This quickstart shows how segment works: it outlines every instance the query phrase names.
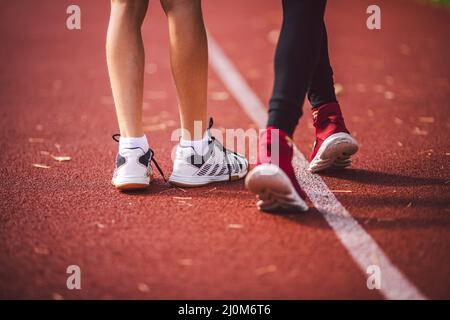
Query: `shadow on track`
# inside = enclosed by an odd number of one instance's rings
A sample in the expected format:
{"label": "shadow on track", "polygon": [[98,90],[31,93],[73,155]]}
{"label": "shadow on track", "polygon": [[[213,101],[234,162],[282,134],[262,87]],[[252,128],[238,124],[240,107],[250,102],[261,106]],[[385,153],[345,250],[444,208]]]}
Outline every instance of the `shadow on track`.
{"label": "shadow on track", "polygon": [[204,186],[194,187],[178,187],[160,179],[154,179],[147,189],[122,191],[122,193],[133,196],[134,195],[153,195],[166,193],[170,195],[193,195],[197,198],[209,198],[213,195],[220,199],[224,198],[235,197],[243,193],[247,193],[244,187],[244,179],[230,182],[216,182],[208,184]]}
{"label": "shadow on track", "polygon": [[153,195],[170,190],[171,188],[170,184],[164,182],[164,181],[157,179],[159,180],[156,180],[152,181],[149,187],[145,189],[133,190],[127,190],[121,191],[121,193],[132,196]]}
{"label": "shadow on track", "polygon": [[[442,216],[435,216],[413,217],[405,216],[393,218],[379,217],[352,217],[360,223],[360,225],[367,229],[390,229],[394,230],[419,229],[424,229],[436,227],[445,228],[450,228],[450,218],[442,214]],[[319,211],[315,208],[311,208],[306,212],[300,212],[296,213],[279,211],[261,214],[270,214],[275,215],[293,222],[305,227],[317,229],[331,229]],[[340,217],[344,221],[346,220],[353,221],[346,217]]]}
{"label": "shadow on track", "polygon": [[367,184],[374,185],[397,186],[411,186],[434,185],[443,185],[448,181],[444,179],[434,178],[414,177],[375,171],[349,168],[349,169],[337,171],[329,171],[321,173],[321,176],[337,178],[344,180],[352,181]]}

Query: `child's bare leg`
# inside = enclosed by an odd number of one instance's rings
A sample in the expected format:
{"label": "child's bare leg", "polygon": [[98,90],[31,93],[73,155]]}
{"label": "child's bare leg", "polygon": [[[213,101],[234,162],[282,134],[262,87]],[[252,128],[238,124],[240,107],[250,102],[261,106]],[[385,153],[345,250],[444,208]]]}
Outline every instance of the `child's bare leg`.
{"label": "child's bare leg", "polygon": [[[248,162],[244,157],[224,148],[217,140],[211,138],[210,133],[204,134],[206,129],[207,103],[207,76],[208,60],[207,39],[201,9],[201,0],[160,0],[168,20],[170,40],[171,65],[179,100],[179,109],[183,134],[177,149],[172,173],[169,180],[174,185],[191,187],[200,186],[219,181],[228,181],[245,177],[248,170]],[[202,122],[202,130],[195,130],[194,121]],[[203,156],[209,154],[206,161]]]}
{"label": "child's bare leg", "polygon": [[[206,128],[207,108],[207,81],[208,63],[207,40],[202,14],[200,0],[161,0],[162,6],[167,16],[169,28],[170,42],[170,54],[172,71],[178,94],[180,118],[183,131],[186,131],[191,135],[187,137],[183,134],[183,138],[187,140],[201,140],[203,132]],[[202,126],[202,130],[194,134],[194,121],[201,121]]]}
{"label": "child's bare leg", "polygon": [[143,137],[142,120],[143,90],[144,58],[144,50],[141,33],[141,26],[147,10],[148,4],[148,0],[111,0],[111,11],[108,29],[106,46],[108,70],[121,134],[124,137]]}

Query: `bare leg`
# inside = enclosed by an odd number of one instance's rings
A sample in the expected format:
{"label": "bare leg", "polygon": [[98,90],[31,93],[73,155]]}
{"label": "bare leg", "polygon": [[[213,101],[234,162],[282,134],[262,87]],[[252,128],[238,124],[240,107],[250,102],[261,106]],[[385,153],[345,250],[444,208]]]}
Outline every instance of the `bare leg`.
{"label": "bare leg", "polygon": [[143,84],[144,66],[144,50],[141,33],[141,28],[148,6],[148,0],[111,0],[111,11],[107,35],[107,41],[106,45],[108,69],[116,110],[120,130],[122,137],[142,137],[144,133],[142,127]]}
{"label": "bare leg", "polygon": [[[194,121],[201,121],[203,132],[206,128],[207,106],[207,82],[208,62],[207,39],[203,19],[201,7],[201,0],[161,0],[162,6],[167,16],[168,20],[170,40],[170,54],[172,70],[173,75],[178,94],[180,118],[183,131],[183,138],[187,140],[198,140],[202,138],[202,132],[194,132]],[[189,133],[190,137],[185,137],[186,131]]]}

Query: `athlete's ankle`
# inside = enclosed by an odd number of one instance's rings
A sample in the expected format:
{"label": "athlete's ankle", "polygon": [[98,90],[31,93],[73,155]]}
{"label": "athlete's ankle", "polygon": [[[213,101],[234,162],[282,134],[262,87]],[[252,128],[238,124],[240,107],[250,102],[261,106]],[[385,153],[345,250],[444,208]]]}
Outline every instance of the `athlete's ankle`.
{"label": "athlete's ankle", "polygon": [[208,143],[209,139],[207,135],[205,134],[201,140],[188,140],[181,138],[180,141],[180,146],[185,147],[189,147],[189,146],[193,147],[196,153],[203,155],[208,151]]}
{"label": "athlete's ankle", "polygon": [[147,137],[144,135],[140,137],[120,137],[119,144],[119,152],[125,149],[129,149],[138,148],[142,149],[145,153],[149,148]]}

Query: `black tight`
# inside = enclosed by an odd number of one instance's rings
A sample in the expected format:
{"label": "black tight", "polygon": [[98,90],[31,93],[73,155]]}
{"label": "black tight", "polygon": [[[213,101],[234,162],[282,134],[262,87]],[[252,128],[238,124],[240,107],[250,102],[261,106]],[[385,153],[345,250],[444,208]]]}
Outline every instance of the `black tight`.
{"label": "black tight", "polygon": [[324,22],[324,14],[327,0],[283,0],[283,21],[275,56],[275,78],[273,91],[269,106],[269,115],[268,126],[273,126],[282,130],[292,137],[296,126],[302,114],[302,106],[306,93],[312,106],[317,107],[326,103],[337,102],[333,84],[333,74],[328,55],[327,34]]}

